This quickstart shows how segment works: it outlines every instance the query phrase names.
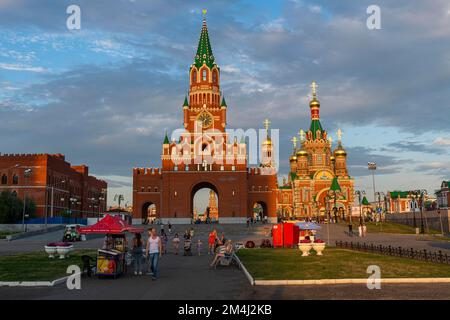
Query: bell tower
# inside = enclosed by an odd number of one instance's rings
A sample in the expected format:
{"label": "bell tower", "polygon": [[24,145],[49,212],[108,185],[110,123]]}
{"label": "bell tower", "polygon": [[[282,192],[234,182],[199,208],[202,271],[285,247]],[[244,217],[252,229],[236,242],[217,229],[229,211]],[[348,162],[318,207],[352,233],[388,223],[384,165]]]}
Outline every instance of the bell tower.
{"label": "bell tower", "polygon": [[187,131],[192,132],[202,130],[214,129],[225,133],[226,121],[226,115],[227,105],[220,91],[220,69],[216,63],[212,50],[205,17],[204,16],[197,50],[194,61],[189,70],[189,97],[186,97],[183,107],[184,117],[184,126]]}

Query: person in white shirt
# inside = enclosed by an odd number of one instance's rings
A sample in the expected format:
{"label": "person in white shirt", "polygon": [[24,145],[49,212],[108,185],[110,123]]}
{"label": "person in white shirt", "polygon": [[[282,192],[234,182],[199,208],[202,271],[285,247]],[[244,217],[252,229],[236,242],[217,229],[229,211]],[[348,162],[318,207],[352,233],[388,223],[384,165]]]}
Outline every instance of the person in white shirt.
{"label": "person in white shirt", "polygon": [[149,235],[149,239],[148,237],[145,253],[146,251],[146,256],[148,257],[148,261],[150,265],[152,274],[152,280],[156,280],[158,275],[158,260],[162,253],[162,245],[160,237],[158,236],[155,228],[152,228],[148,230]]}

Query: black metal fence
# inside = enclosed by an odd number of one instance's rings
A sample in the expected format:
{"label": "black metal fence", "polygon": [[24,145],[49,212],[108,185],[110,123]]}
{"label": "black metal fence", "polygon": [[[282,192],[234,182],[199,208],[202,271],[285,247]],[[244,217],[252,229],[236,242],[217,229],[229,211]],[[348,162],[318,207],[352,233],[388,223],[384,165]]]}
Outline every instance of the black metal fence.
{"label": "black metal fence", "polygon": [[450,256],[447,255],[447,253],[443,254],[442,251],[435,252],[427,251],[426,249],[422,250],[414,250],[413,248],[407,249],[407,248],[387,246],[362,243],[358,242],[354,243],[345,241],[336,241],[336,247],[355,250],[398,257],[407,258],[423,261],[446,264],[450,264]]}

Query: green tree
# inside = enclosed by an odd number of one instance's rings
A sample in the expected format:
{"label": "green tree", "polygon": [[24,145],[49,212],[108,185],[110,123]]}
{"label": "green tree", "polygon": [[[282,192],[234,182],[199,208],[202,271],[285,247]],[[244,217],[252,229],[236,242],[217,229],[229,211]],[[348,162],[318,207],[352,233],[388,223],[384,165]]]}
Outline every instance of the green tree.
{"label": "green tree", "polygon": [[[23,201],[20,199],[13,193],[9,191],[4,191],[0,193],[0,223],[6,224],[7,223],[15,223],[22,220],[23,208]],[[36,210],[36,206],[33,200],[27,197],[26,208],[26,212],[30,218],[34,217]]]}

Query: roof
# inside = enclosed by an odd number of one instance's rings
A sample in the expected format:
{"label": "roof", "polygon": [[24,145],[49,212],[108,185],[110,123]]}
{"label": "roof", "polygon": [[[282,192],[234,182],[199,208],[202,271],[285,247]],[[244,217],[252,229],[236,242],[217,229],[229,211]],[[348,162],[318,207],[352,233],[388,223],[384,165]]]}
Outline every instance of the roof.
{"label": "roof", "polygon": [[391,198],[407,198],[409,195],[409,191],[393,191],[389,193]]}
{"label": "roof", "polygon": [[164,139],[163,144],[170,144],[169,137],[168,139],[167,131],[166,131]]}
{"label": "roof", "polygon": [[183,106],[189,106],[188,100],[186,95],[184,101]]}
{"label": "roof", "polygon": [[199,68],[205,63],[211,69],[215,64],[215,59],[213,55],[209,38],[208,31],[205,18],[203,21],[197,52],[194,61],[195,67]]}
{"label": "roof", "polygon": [[297,178],[297,174],[294,172],[290,172],[291,179],[292,181],[296,179]]}
{"label": "roof", "polygon": [[338,178],[336,177],[334,177],[332,181],[332,183],[330,189],[330,190],[335,191],[341,191],[341,190],[340,186],[338,182]]}
{"label": "roof", "polygon": [[324,131],[321,125],[320,120],[316,119],[312,120],[311,119],[310,131],[312,132],[312,136],[315,141],[316,137],[316,133],[318,129],[321,133],[322,132]]}
{"label": "roof", "polygon": [[283,185],[285,186],[280,186],[279,189],[291,189],[293,188],[289,185]]}
{"label": "roof", "polygon": [[227,105],[224,97],[222,97],[221,107],[222,106],[227,107]]}

